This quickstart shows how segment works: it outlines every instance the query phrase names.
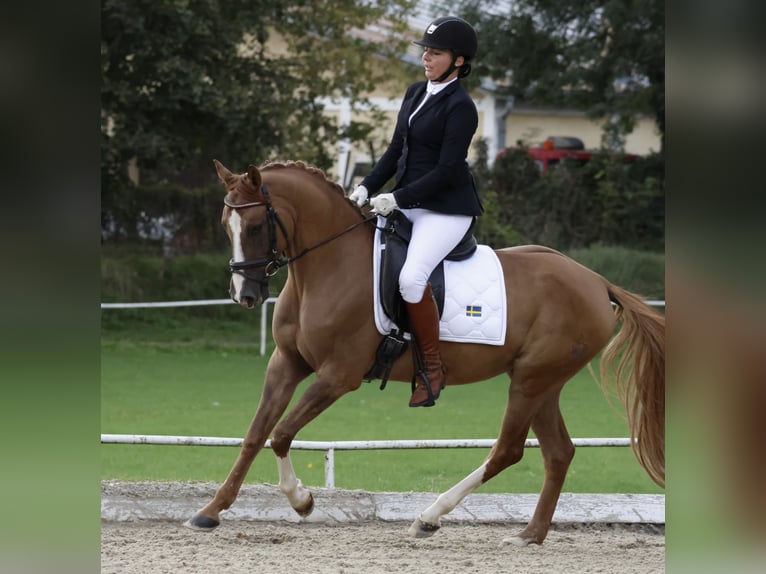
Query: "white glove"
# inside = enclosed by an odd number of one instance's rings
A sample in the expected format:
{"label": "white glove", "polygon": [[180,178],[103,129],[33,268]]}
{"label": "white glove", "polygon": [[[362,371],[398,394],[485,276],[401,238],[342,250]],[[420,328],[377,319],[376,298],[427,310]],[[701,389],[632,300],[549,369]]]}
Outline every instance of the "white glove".
{"label": "white glove", "polygon": [[386,217],[397,205],[397,203],[393,193],[384,193],[370,199],[370,205],[373,207],[372,212]]}
{"label": "white glove", "polygon": [[367,188],[363,185],[358,185],[354,190],[347,198],[356,203],[359,207],[363,206],[367,201],[369,194]]}

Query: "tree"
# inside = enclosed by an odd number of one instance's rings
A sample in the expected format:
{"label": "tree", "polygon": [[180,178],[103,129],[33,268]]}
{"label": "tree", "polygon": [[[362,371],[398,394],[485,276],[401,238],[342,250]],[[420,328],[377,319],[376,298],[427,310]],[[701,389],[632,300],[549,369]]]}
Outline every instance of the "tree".
{"label": "tree", "polygon": [[[494,184],[495,173],[499,162],[496,162],[494,168],[490,169],[488,165],[488,148],[486,140],[478,138],[473,141],[473,146],[476,153],[471,169],[475,185],[484,210],[483,215],[477,219],[474,233],[479,243],[486,244],[496,248],[500,248],[515,245],[521,242],[521,238],[511,224],[511,215],[508,208],[508,204],[496,188],[500,188],[502,193],[507,194],[513,191]],[[512,188],[514,183],[518,182],[520,178],[512,177],[507,177],[503,179]],[[535,177],[539,176],[539,172],[530,160]],[[516,175],[505,173],[504,175]]]}
{"label": "tree", "polygon": [[638,115],[649,115],[655,119],[664,146],[665,119],[664,22],[664,3],[660,0],[587,0],[580,2],[565,0],[515,0],[511,2],[488,2],[480,0],[462,0],[458,12],[469,21],[475,23],[480,40],[475,69],[477,76],[489,76],[501,85],[500,91],[521,101],[583,109],[592,117],[608,118],[604,140],[608,147],[618,147],[625,135],[632,130]]}
{"label": "tree", "polygon": [[567,251],[599,244],[662,252],[664,248],[664,160],[662,154],[654,154],[626,163],[621,155],[603,150],[584,163],[574,160],[565,160],[543,174],[523,148],[510,151],[496,160],[492,172],[492,190],[499,200],[495,206],[499,213],[493,217],[519,234],[519,243],[539,243]]}
{"label": "tree", "polygon": [[[102,80],[102,201],[109,205],[126,186],[128,164],[134,161],[144,184],[175,182],[199,186],[213,179],[211,159],[215,157],[233,166],[263,161],[276,154],[308,160],[326,169],[332,162],[327,148],[338,139],[337,126],[317,102],[320,96],[346,96],[357,100],[362,92],[383,78],[398,59],[388,56],[401,50],[399,42],[370,43],[358,32],[371,22],[386,22],[392,31],[399,30],[410,3],[406,0],[361,3],[353,0],[318,1],[238,0],[223,2],[212,0],[103,0],[101,54]],[[268,42],[275,39],[284,41],[284,51],[275,51]],[[373,57],[382,57],[386,65],[370,66]]]}

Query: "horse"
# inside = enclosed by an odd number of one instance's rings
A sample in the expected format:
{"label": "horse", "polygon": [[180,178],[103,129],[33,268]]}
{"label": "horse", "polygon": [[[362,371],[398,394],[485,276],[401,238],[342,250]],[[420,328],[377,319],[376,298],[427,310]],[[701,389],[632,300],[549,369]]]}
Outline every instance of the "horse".
{"label": "horse", "polygon": [[[382,340],[373,318],[373,258],[374,218],[345,197],[343,187],[329,180],[322,170],[300,161],[268,162],[259,167],[250,164],[245,173],[235,174],[214,159],[217,174],[227,191],[221,219],[232,245],[230,293],[234,301],[251,310],[268,296],[268,279],[282,267],[288,267],[287,280],[274,307],[272,328],[275,348],[269,359],[261,399],[232,469],[211,500],[184,523],[189,528],[209,531],[220,525],[220,513],[232,506],[253,461],[271,434],[271,446],[277,458],[280,489],[299,516],[308,516],[314,508],[313,496],[297,477],[290,458],[290,445],[298,432],[342,396],[359,388]],[[665,317],[638,297],[557,251],[544,246],[524,245],[494,250],[501,263],[508,300],[506,337],[499,345],[440,342],[449,386],[483,381],[506,372],[510,378],[507,404],[498,438],[483,463],[424,510],[410,526],[408,534],[419,538],[432,536],[441,526],[440,520],[475,489],[521,459],[530,428],[536,433],[544,462],[544,479],[532,520],[506,542],[521,546],[544,543],[575,450],[558,405],[563,385],[599,353],[602,392],[618,394],[626,411],[634,453],[641,466],[656,483],[664,487]],[[409,348],[391,367],[390,380],[411,382],[414,370],[412,354]],[[287,415],[282,418],[298,384],[312,374],[317,375]]]}

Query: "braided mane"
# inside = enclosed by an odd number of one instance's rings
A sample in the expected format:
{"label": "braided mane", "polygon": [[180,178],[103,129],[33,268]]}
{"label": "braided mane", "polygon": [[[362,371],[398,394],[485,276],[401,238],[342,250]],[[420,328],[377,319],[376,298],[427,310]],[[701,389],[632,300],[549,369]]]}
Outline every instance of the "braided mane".
{"label": "braided mane", "polygon": [[290,160],[282,161],[268,160],[262,164],[259,169],[264,170],[268,170],[282,168],[299,168],[309,173],[309,174],[321,177],[340,195],[345,196],[345,192],[341,185],[329,178],[322,169],[299,160],[297,161]]}

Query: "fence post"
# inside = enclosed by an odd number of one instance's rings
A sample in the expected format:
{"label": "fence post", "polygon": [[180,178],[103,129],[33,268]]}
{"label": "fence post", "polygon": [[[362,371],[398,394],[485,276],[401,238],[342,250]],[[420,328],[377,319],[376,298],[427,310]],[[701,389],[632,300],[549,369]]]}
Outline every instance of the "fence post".
{"label": "fence post", "polygon": [[325,451],[325,487],[330,488],[335,488],[334,471],[334,458],[335,448],[330,448]]}

